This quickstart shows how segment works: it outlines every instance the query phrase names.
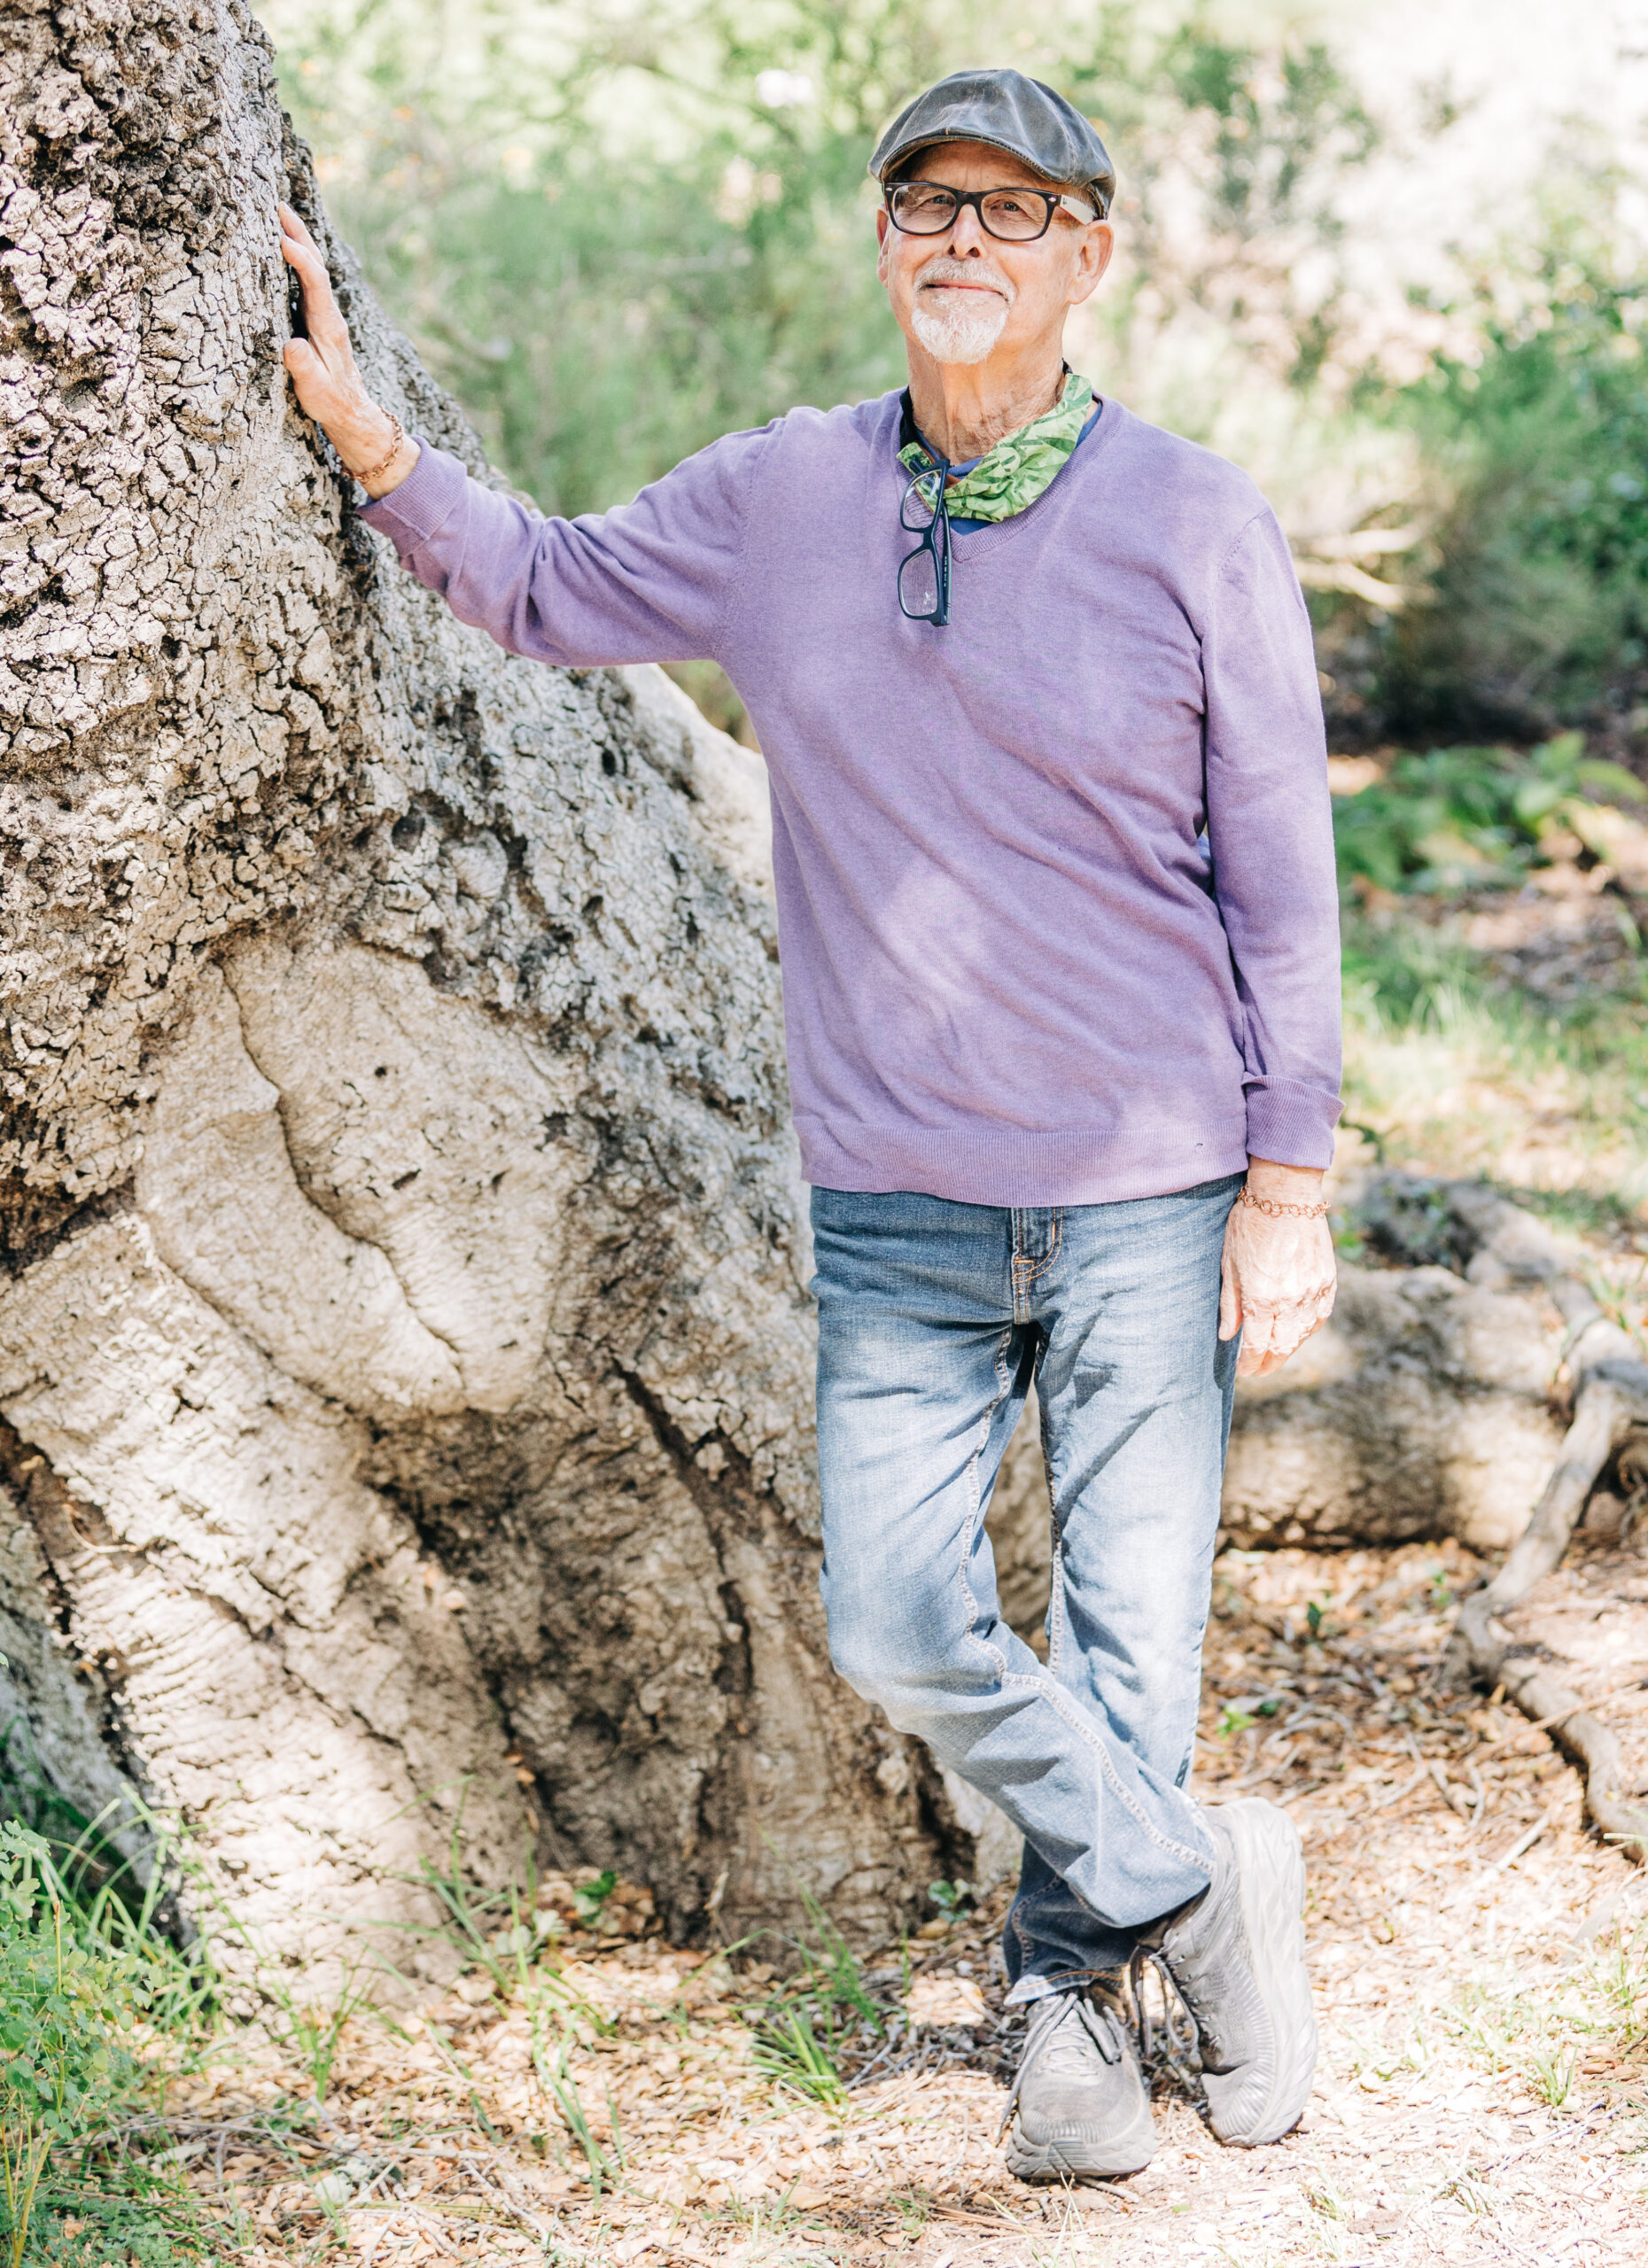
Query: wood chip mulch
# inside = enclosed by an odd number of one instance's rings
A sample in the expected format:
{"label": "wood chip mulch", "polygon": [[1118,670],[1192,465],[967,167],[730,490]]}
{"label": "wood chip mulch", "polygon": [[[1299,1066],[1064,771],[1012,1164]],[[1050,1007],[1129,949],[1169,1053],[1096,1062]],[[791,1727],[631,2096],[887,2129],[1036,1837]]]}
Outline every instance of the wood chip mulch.
{"label": "wood chip mulch", "polygon": [[[557,2089],[546,2087],[526,2004],[474,1971],[410,2019],[351,2021],[318,2113],[300,2072],[257,2047],[175,2089],[169,2105],[203,2206],[223,2218],[224,2256],[250,2264],[555,2262],[574,2268],[709,2263],[808,2268],[898,2256],[928,2268],[1208,2262],[1363,2264],[1640,2261],[1648,2241],[1648,1881],[1582,1827],[1578,1783],[1542,1736],[1487,1696],[1442,1694],[1434,1680],[1456,1596],[1478,1567],[1455,1544],[1337,1553],[1224,1554],[1218,1564],[1195,1787],[1209,1800],[1255,1792],[1287,1806],[1303,1833],[1311,1880],[1308,1926],[1323,2034],[1316,2093],[1299,2132],[1272,2149],[1224,2151],[1201,2124],[1189,2068],[1154,1986],[1147,1991],[1161,2148],[1143,2176],[1098,2188],[1033,2193],[1007,2175],[995,2138],[1017,2035],[994,1948],[1009,1889],[999,1884],[971,1912],[861,1963],[880,2019],[841,2061],[851,2085],[839,2101],[808,2101],[764,2069],[759,2016],[784,1980],[720,1953],[572,1932],[554,1946]],[[1563,1655],[1566,1674],[1617,1723],[1648,1793],[1648,1557],[1626,1541],[1584,1543],[1518,1614],[1519,1635]]]}

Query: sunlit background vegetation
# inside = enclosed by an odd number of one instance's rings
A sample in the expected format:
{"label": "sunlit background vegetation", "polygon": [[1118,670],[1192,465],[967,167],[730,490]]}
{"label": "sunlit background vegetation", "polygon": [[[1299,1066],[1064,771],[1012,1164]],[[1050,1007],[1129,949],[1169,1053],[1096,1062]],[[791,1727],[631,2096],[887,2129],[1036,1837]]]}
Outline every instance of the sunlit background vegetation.
{"label": "sunlit background vegetation", "polygon": [[316,153],[327,202],[377,288],[480,428],[497,461],[548,510],[602,509],[724,431],[898,384],[900,348],[872,271],[867,151],[891,109],[923,81],[981,55],[1010,60],[1059,84],[1102,124],[1121,169],[1119,268],[1077,330],[1073,350],[1103,389],[1248,464],[1277,502],[1318,602],[1341,739],[1634,728],[1648,557],[1648,412],[1637,338],[1645,314],[1634,182],[1605,120],[1504,103],[1517,0],[1479,13],[1491,56],[1464,36],[1425,62],[1415,27],[1426,12],[1477,21],[1469,4],[1381,12],[1410,76],[1352,36],[1357,13],[1056,3],[1035,13],[928,0],[643,0],[447,6],[439,0],[279,0],[268,11],[288,103]]}
{"label": "sunlit background vegetation", "polygon": [[[268,12],[287,101],[315,151],[327,204],[379,292],[480,430],[495,461],[548,510],[601,510],[726,430],[898,384],[901,348],[874,277],[867,158],[880,124],[921,82],[980,58],[1011,61],[1062,87],[1102,126],[1120,169],[1118,262],[1103,292],[1073,325],[1071,359],[1132,408],[1244,462],[1277,504],[1311,602],[1341,789],[1353,1117],[1381,1153],[1501,1173],[1515,1184],[1574,1192],[1623,1222],[1647,1186],[1648,1034],[1636,928],[1648,863],[1621,856],[1648,767],[1648,267],[1631,59],[1603,26],[1537,0],[1399,0],[1389,9],[1061,0],[1034,12],[926,0],[276,0]],[[716,720],[748,733],[735,693],[708,664],[679,673]]]}

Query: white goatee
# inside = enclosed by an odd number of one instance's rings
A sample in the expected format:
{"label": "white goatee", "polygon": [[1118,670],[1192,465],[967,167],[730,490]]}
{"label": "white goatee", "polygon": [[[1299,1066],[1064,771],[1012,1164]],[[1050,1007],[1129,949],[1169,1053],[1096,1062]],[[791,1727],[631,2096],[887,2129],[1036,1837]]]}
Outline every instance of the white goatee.
{"label": "white goatee", "polygon": [[[1005,328],[1014,293],[1010,282],[992,268],[940,255],[925,265],[916,277],[911,315],[911,326],[921,346],[938,363],[966,366],[979,363],[990,355]],[[928,286],[952,282],[989,286],[988,290],[934,292]]]}

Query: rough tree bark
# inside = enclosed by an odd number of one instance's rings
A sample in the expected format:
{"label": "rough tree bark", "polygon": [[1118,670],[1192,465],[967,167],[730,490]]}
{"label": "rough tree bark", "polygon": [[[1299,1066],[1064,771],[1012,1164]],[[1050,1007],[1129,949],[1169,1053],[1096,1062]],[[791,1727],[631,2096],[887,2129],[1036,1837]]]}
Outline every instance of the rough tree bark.
{"label": "rough tree bark", "polygon": [[13,1688],[9,1759],[91,1814],[128,1788],[192,1823],[214,1888],[274,1953],[310,1953],[329,1924],[418,1910],[400,1875],[442,1851],[461,1798],[470,1865],[500,1877],[525,1854],[618,1868],[651,1884],[673,1930],[786,1921],[805,1883],[847,1928],[885,1929],[972,1853],[931,1768],[830,1674],[818,1599],[804,1243],[789,1141],[759,771],[652,672],[558,673],[508,660],[410,583],[353,517],[350,485],[290,405],[279,357],[288,316],[273,207],[285,195],[318,231],[379,397],[485,474],[478,447],[328,237],[303,150],[284,136],[265,37],[235,0],[7,0],[0,89],[0,379],[9,431],[0,517],[0,829],[5,841],[0,1633]]}

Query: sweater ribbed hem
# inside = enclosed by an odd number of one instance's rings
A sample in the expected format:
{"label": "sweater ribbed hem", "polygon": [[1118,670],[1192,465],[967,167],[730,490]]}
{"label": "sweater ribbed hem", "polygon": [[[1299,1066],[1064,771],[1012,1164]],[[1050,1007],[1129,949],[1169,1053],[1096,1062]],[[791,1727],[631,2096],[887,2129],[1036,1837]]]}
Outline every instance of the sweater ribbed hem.
{"label": "sweater ribbed hem", "polygon": [[1248,1086],[1246,1096],[1247,1146],[1249,1155],[1294,1168],[1325,1169],[1333,1162],[1333,1133],[1342,1106],[1338,1096],[1318,1086],[1299,1082],[1271,1080]]}
{"label": "sweater ribbed hem", "polygon": [[421,454],[410,473],[393,492],[362,507],[358,517],[375,531],[390,538],[402,558],[435,533],[463,502],[467,477],[462,465],[415,434]]}
{"label": "sweater ribbed hem", "polygon": [[1182,1125],[1108,1132],[1083,1130],[1043,1133],[980,1128],[934,1130],[909,1125],[854,1129],[849,1140],[797,1115],[804,1177],[811,1185],[857,1193],[914,1192],[966,1203],[1000,1207],[1086,1205],[1158,1197],[1246,1170],[1242,1132]]}

